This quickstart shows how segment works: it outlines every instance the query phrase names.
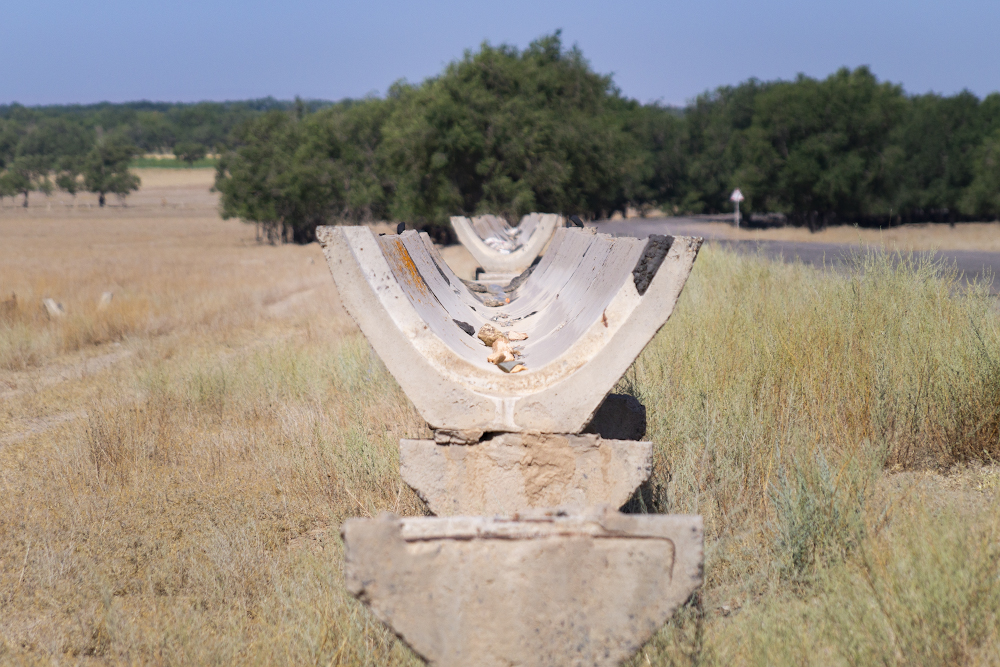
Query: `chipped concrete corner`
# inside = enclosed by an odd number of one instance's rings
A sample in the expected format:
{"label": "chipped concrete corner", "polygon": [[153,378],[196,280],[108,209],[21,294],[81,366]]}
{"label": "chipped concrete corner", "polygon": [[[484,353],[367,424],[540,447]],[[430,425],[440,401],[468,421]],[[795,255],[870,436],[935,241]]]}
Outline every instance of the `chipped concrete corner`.
{"label": "chipped concrete corner", "polygon": [[376,519],[352,519],[343,524],[347,589],[365,603],[430,665],[447,666],[617,665],[630,657],[702,583],[703,526],[698,516],[623,515],[606,507],[579,514],[538,513],[513,521],[478,517],[406,518],[384,515]]}

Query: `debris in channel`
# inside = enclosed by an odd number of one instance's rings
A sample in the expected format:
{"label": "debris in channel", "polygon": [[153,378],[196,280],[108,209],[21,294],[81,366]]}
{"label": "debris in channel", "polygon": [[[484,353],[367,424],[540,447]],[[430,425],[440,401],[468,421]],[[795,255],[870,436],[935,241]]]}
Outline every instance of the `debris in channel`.
{"label": "debris in channel", "polygon": [[476,332],[473,326],[463,321],[462,321],[453,318],[453,322],[465,333],[470,336],[475,336]]}
{"label": "debris in channel", "polygon": [[478,337],[485,345],[492,346],[495,340],[505,335],[502,332],[491,324],[487,323],[480,328],[478,333]]}
{"label": "debris in channel", "polygon": [[521,350],[511,347],[510,340],[527,340],[527,334],[516,332],[506,334],[487,322],[480,329],[477,336],[483,343],[491,347],[493,351],[486,359],[491,363],[498,365],[504,372],[511,373],[520,372],[528,368],[522,364],[517,362],[517,357],[521,355]]}
{"label": "debris in channel", "polygon": [[515,373],[527,370],[527,367],[522,364],[515,361],[505,361],[497,364],[499,368],[505,372],[510,373]]}
{"label": "debris in channel", "polygon": [[498,364],[507,361],[514,361],[516,357],[515,351],[511,348],[510,343],[504,335],[494,340],[492,345],[493,353],[488,358],[489,363]]}

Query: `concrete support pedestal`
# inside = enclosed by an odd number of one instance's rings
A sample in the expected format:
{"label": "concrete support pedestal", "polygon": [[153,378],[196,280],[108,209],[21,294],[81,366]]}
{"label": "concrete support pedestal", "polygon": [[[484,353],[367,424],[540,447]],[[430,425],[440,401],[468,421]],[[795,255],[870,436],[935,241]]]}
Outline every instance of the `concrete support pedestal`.
{"label": "concrete support pedestal", "polygon": [[430,665],[453,666],[617,665],[630,657],[702,583],[703,526],[698,516],[622,515],[608,507],[572,515],[525,514],[514,521],[479,517],[403,518],[385,514],[376,519],[349,519],[341,529],[346,547],[345,571],[348,590],[364,602]]}
{"label": "concrete support pedestal", "polygon": [[580,509],[606,503],[616,508],[624,504],[639,485],[649,477],[651,469],[652,445],[648,442],[602,439],[599,435],[521,434],[507,433],[473,444],[439,444],[432,440],[400,440],[401,476],[438,516],[461,515],[511,515],[517,511],[534,508]]}

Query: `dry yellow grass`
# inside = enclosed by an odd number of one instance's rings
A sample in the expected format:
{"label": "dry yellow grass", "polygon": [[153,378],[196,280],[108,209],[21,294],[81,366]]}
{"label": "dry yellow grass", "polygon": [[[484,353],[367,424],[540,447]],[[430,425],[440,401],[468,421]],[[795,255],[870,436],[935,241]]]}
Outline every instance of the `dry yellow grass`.
{"label": "dry yellow grass", "polygon": [[[0,325],[0,663],[187,664],[416,664],[414,657],[344,591],[338,528],[345,517],[426,511],[398,477],[397,440],[426,433],[418,416],[342,310],[318,248],[257,245],[252,227],[217,218],[208,180],[184,184],[193,172],[152,174],[127,208],[6,207],[0,213],[0,294],[18,293],[18,307]],[[955,288],[934,266],[871,261],[864,271],[843,276],[706,249],[670,323],[621,384],[647,403],[657,455],[654,483],[632,507],[702,513],[707,526],[707,585],[633,664],[997,664],[1000,617],[996,468],[987,465],[1000,454],[996,363],[1000,356],[1000,320],[985,296],[954,296]],[[38,303],[46,295],[66,304],[67,318],[50,322]],[[102,291],[116,292],[111,308],[98,312],[96,302]]]}

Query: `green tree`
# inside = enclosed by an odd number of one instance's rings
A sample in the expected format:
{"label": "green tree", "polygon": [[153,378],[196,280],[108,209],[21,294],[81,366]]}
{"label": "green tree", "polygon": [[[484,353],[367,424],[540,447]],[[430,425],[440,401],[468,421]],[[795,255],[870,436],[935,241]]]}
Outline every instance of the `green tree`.
{"label": "green tree", "polygon": [[443,74],[418,86],[396,84],[389,93],[396,106],[386,124],[380,154],[393,191],[391,210],[396,218],[431,223],[444,223],[450,214],[492,212],[513,218],[532,210],[560,211],[591,216],[621,208],[627,203],[626,182],[632,174],[639,174],[647,162],[641,147],[626,130],[627,113],[637,105],[622,98],[609,77],[594,73],[578,48],[564,50],[558,32],[534,42],[524,51],[508,46],[484,46],[447,67]]}
{"label": "green tree", "polygon": [[257,224],[271,243],[278,240],[308,242],[315,238],[315,226],[348,220],[357,221],[382,217],[387,213],[386,196],[376,157],[381,128],[387,115],[389,102],[372,100],[361,104],[340,106],[311,114],[303,107],[291,112],[272,112],[246,123],[234,136],[235,149],[224,154],[217,168],[216,187],[221,194],[221,211],[224,218],[236,217]]}
{"label": "green tree", "polygon": [[82,185],[80,178],[82,173],[84,161],[83,156],[79,157],[64,157],[56,164],[56,174],[55,183],[58,188],[74,196],[82,189]]}
{"label": "green tree", "polygon": [[628,199],[641,207],[659,207],[665,210],[678,210],[687,190],[689,182],[687,177],[689,157],[685,150],[685,122],[682,110],[652,104],[638,107],[625,128],[643,149],[641,154],[645,159],[645,164],[640,172],[629,175],[638,179],[639,183],[630,182],[626,187]]}
{"label": "green tree", "polygon": [[756,97],[752,122],[748,128],[734,135],[739,147],[738,168],[730,185],[746,187],[749,208],[783,212],[814,229],[835,220],[855,220],[870,216],[888,215],[892,198],[887,156],[892,131],[901,120],[906,109],[906,99],[900,86],[879,82],[867,68],[862,67],[852,71],[845,68],[820,82],[801,75],[796,81],[771,84]]}
{"label": "green tree", "polygon": [[138,153],[138,148],[122,137],[114,135],[99,135],[92,149],[82,160],[81,164],[84,186],[87,191],[98,194],[101,208],[106,204],[106,194],[111,193],[123,198],[140,187],[140,178],[129,170],[129,164]]}
{"label": "green tree", "polygon": [[[76,159],[88,149],[89,135],[82,127],[63,118],[44,118],[39,121],[19,126],[12,152],[7,146],[6,170],[5,179],[8,188],[24,196],[23,206],[28,207],[28,196],[31,191],[39,191],[49,194],[52,189],[50,174],[62,160]],[[11,136],[2,141],[7,144],[13,143]]]}
{"label": "green tree", "polygon": [[909,215],[916,213],[952,220],[956,218],[964,191],[973,181],[976,149],[981,145],[986,134],[978,97],[967,91],[951,97],[944,97],[933,94],[916,96],[910,100],[904,117],[895,129],[893,160],[888,169],[894,192],[893,204],[896,211]]}
{"label": "green tree", "polygon": [[963,194],[960,204],[960,211],[969,216],[985,219],[1000,217],[1000,129],[997,129],[985,139],[975,154],[972,182]]}
{"label": "green tree", "polygon": [[329,189],[336,186],[333,180],[318,171],[315,161],[304,159],[299,150],[306,138],[300,120],[283,112],[273,112],[249,122],[236,133],[238,147],[221,158],[217,167],[215,188],[221,193],[221,214],[224,219],[235,217],[258,224],[272,243],[279,240],[305,242],[313,240],[315,226],[325,221],[330,211],[333,196]]}
{"label": "green tree", "polygon": [[186,141],[175,144],[173,151],[177,159],[188,163],[189,166],[193,166],[194,162],[203,159],[207,153],[206,147],[202,144],[190,141]]}
{"label": "green tree", "polygon": [[[682,190],[678,206],[681,211],[696,213],[717,213],[730,208],[729,197],[734,186],[746,187],[746,176],[735,176],[736,169],[745,165],[744,153],[746,141],[740,134],[748,130],[756,117],[758,96],[772,85],[752,79],[739,85],[722,87],[713,92],[701,95],[685,110],[681,152],[685,157],[685,186]],[[749,211],[752,200],[747,202]]]}

